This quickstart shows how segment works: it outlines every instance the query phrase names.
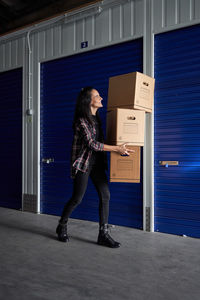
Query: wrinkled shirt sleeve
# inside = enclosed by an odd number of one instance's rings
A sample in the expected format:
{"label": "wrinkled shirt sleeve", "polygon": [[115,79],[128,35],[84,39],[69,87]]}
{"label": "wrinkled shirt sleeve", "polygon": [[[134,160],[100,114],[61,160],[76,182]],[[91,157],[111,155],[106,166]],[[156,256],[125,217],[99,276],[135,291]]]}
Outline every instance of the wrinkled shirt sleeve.
{"label": "wrinkled shirt sleeve", "polygon": [[93,136],[91,127],[88,126],[88,125],[83,118],[81,118],[78,124],[78,130],[79,130],[82,137],[83,141],[91,150],[96,151],[103,151],[104,144],[95,140],[95,138]]}

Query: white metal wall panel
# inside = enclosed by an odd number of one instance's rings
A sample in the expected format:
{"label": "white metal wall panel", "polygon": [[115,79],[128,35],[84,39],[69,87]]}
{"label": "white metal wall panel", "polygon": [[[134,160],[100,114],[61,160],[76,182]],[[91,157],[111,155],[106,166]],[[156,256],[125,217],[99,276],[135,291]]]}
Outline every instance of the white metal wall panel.
{"label": "white metal wall panel", "polygon": [[158,33],[164,30],[171,30],[177,28],[188,26],[200,22],[200,0],[152,0],[153,8],[153,29],[154,33]]}
{"label": "white metal wall panel", "polygon": [[96,16],[95,17],[95,45],[101,45],[105,43],[107,44],[109,43],[109,39],[111,28],[110,29],[109,18],[109,10],[105,11],[103,11],[100,15]]}
{"label": "white metal wall panel", "polygon": [[[167,0],[169,1],[165,2],[165,8],[166,12],[165,16],[162,16],[166,19],[163,20],[163,24],[167,26],[171,26],[172,25],[177,24],[178,20],[178,12],[177,5],[178,7],[178,2],[173,0]],[[166,15],[166,18],[165,17]]]}
{"label": "white metal wall panel", "polygon": [[192,14],[191,7],[192,9],[191,4],[192,1],[191,0],[187,1],[189,0],[182,0],[179,2],[180,8],[179,6],[180,14],[180,23],[184,23],[190,21],[191,21],[191,16]]}
{"label": "white metal wall panel", "polygon": [[193,11],[194,19],[200,19],[200,1],[198,0],[194,0],[193,5]]}
{"label": "white metal wall panel", "polygon": [[75,27],[73,22],[72,22],[68,24],[64,24],[62,30],[62,54],[64,54],[68,55],[74,51],[74,37]]}
{"label": "white metal wall panel", "polygon": [[45,59],[49,59],[48,58],[53,56],[53,28],[49,28],[45,30],[46,35],[45,33],[46,38],[45,40],[46,44]]}
{"label": "white metal wall panel", "polygon": [[38,42],[40,46],[39,49],[39,60],[43,60],[45,57],[45,53],[46,45],[45,41],[46,35],[44,31],[40,32],[37,34],[39,35],[38,37],[39,41]]}
{"label": "white metal wall panel", "polygon": [[88,46],[87,51],[91,48],[109,45],[110,43],[127,40],[135,37],[139,37],[143,35],[144,5],[144,0],[133,0],[121,5],[115,6],[102,11],[99,15],[84,18],[80,20],[67,23],[63,22],[63,21],[58,24],[52,25],[45,29],[44,30],[40,29],[40,34],[38,48],[39,46],[40,59],[46,60],[61,56],[73,54],[76,52],[84,51],[81,48],[81,42],[88,41]]}
{"label": "white metal wall panel", "polygon": [[112,9],[111,17],[112,29],[111,40],[118,40],[122,38],[122,30],[123,32],[122,23],[122,6],[118,6]]}
{"label": "white metal wall panel", "polygon": [[17,66],[22,66],[23,64],[24,58],[25,54],[24,56],[25,46],[25,37],[23,37],[18,39],[17,40],[17,54],[18,52],[17,59]]}
{"label": "white metal wall panel", "polygon": [[5,54],[6,52],[5,59],[5,69],[10,69],[11,67],[11,43],[10,41],[6,43],[5,46]]}
{"label": "white metal wall panel", "polygon": [[88,44],[92,46],[94,46],[94,17],[87,17],[85,20],[85,28],[84,37],[85,41],[88,41]]}
{"label": "white metal wall panel", "polygon": [[17,39],[11,39],[7,41],[2,41],[0,44],[0,72],[5,71],[16,68],[21,67],[23,64],[24,45],[24,39],[25,38],[21,37]]}
{"label": "white metal wall panel", "polygon": [[85,41],[84,40],[85,30],[85,25],[84,27],[85,22],[84,19],[82,20],[80,20],[76,22],[76,51],[79,51],[81,48],[81,42]]}
{"label": "white metal wall panel", "polygon": [[133,35],[136,36],[141,36],[143,35],[144,27],[144,2],[142,1],[132,1],[132,5],[131,5],[133,12],[132,11],[133,25],[134,29],[133,30]]}
{"label": "white metal wall panel", "polygon": [[132,5],[133,7],[133,2],[127,2],[123,7],[123,14],[122,18],[123,34],[124,38],[131,36],[133,36],[133,10]]}
{"label": "white metal wall panel", "polygon": [[[113,7],[104,9],[99,15],[84,18],[77,21],[75,20],[68,23],[64,23],[64,15],[62,20],[58,21],[54,24],[48,25],[43,29],[36,26],[30,29],[30,38],[37,31],[39,32],[38,41],[39,60],[46,60],[61,56],[69,55],[83,50],[81,48],[81,42],[88,41],[88,47],[87,49],[105,46],[115,42],[123,41],[143,36],[144,4],[144,0],[133,0],[121,5],[116,5]],[[1,57],[0,62],[0,71],[8,70],[11,68],[19,67],[23,62],[24,47],[23,42],[23,38],[19,36],[19,38],[15,37],[7,41],[1,43],[0,48]],[[35,38],[30,45],[33,49]],[[35,58],[34,53],[33,56]]]}
{"label": "white metal wall panel", "polygon": [[57,25],[53,27],[53,42],[54,40],[53,47],[54,45],[53,50],[53,55],[57,56],[60,55],[61,55],[61,45],[62,41],[61,36],[62,38],[61,31],[61,26],[59,25]]}
{"label": "white metal wall panel", "polygon": [[0,47],[0,71],[3,71],[5,68],[5,44],[1,44]]}
{"label": "white metal wall panel", "polygon": [[17,65],[17,40],[13,40],[12,42],[11,40],[11,66],[12,64],[15,68]]}
{"label": "white metal wall panel", "polygon": [[[153,11],[152,9],[153,17],[153,30],[156,31],[157,31],[163,28],[164,24],[163,23],[164,20],[163,15],[163,1],[161,0],[153,0],[152,4],[153,6]],[[171,0],[173,1],[175,0]]]}

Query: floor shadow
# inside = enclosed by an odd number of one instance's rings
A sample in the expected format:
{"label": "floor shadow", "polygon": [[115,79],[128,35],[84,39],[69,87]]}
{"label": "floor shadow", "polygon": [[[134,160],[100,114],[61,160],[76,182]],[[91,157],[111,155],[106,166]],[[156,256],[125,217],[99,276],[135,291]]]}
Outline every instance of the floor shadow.
{"label": "floor shadow", "polygon": [[[48,228],[48,231],[46,231],[44,227],[40,228],[36,227],[37,228],[29,227],[23,227],[19,225],[14,225],[6,223],[0,222],[0,233],[1,235],[1,230],[9,229],[14,230],[16,230],[32,234],[43,236],[54,240],[58,240],[56,232],[56,228],[55,226],[54,232],[50,233]],[[96,244],[96,241],[85,238],[78,236],[70,235],[69,233],[69,239],[74,240],[75,240],[91,244]]]}
{"label": "floor shadow", "polygon": [[[44,236],[55,240],[56,239],[57,239],[56,231],[56,227],[54,231],[54,232],[50,233],[46,231],[45,232],[45,228],[39,228],[27,227],[23,227],[19,225],[14,225],[6,223],[4,223],[0,222],[0,234],[1,232],[1,228],[3,227],[7,229],[18,230],[23,232],[27,232],[31,234],[34,234]],[[55,234],[53,233],[55,232]]]}
{"label": "floor shadow", "polygon": [[79,237],[80,236],[69,235],[69,239],[73,239],[79,241],[91,244],[96,244],[96,241],[85,238]]}

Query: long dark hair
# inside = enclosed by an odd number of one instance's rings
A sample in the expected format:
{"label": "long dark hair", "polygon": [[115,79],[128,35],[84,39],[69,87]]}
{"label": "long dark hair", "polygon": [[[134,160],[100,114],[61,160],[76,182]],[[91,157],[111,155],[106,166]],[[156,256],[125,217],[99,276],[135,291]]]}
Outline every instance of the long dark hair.
{"label": "long dark hair", "polygon": [[[88,86],[86,87],[81,89],[81,90],[79,93],[77,98],[75,110],[73,124],[73,129],[75,129],[76,124],[77,120],[81,118],[85,118],[91,125],[93,125],[93,121],[92,116],[90,104],[91,104],[91,93],[94,88],[92,86]],[[96,115],[99,121],[100,121],[100,118],[98,113],[97,111]]]}

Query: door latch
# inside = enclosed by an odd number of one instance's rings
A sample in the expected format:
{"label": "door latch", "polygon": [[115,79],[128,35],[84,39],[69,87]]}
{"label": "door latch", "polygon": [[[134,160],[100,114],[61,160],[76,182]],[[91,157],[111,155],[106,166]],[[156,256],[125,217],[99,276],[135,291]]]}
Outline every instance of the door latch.
{"label": "door latch", "polygon": [[170,166],[179,165],[179,161],[159,161],[159,165],[167,167]]}
{"label": "door latch", "polygon": [[43,158],[42,161],[43,162],[48,164],[54,162],[54,158]]}

